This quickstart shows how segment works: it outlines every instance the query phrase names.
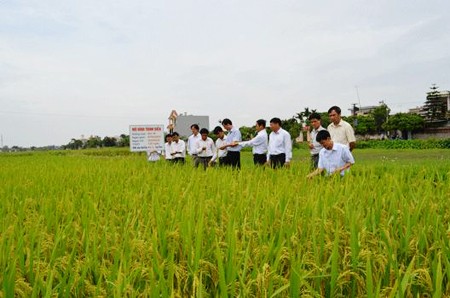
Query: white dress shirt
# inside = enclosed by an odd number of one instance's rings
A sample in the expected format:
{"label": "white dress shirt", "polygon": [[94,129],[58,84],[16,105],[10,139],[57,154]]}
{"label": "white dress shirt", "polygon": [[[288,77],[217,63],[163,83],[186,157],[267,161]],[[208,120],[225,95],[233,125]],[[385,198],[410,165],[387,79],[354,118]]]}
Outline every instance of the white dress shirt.
{"label": "white dress shirt", "polygon": [[268,143],[268,137],[267,133],[265,129],[259,131],[257,135],[252,139],[249,141],[240,142],[241,147],[245,147],[249,146],[252,147],[252,153],[255,154],[265,154],[267,153]]}
{"label": "white dress shirt", "polygon": [[172,147],[173,141],[170,145],[168,142],[166,142],[164,147],[165,149],[164,156],[166,160],[171,160],[173,158],[171,154],[172,152]]}
{"label": "white dress shirt", "polygon": [[214,154],[211,160],[213,162],[218,158],[220,158],[225,157],[227,153],[227,149],[222,150],[220,149],[219,148],[227,144],[226,141],[226,136],[224,136],[223,139],[217,138],[216,142],[215,143],[216,151],[215,149]]}
{"label": "white dress shirt", "polygon": [[212,157],[214,153],[215,149],[215,146],[213,140],[210,138],[208,136],[206,140],[200,139],[197,143],[196,155],[197,153],[198,155],[198,157]]}
{"label": "white dress shirt", "polygon": [[185,157],[186,145],[184,141],[180,139],[179,138],[178,142],[173,141],[171,145],[172,154],[173,153],[178,152],[182,152],[173,155],[173,158],[183,158]]}
{"label": "white dress shirt", "polygon": [[311,142],[313,145],[314,146],[312,150],[311,148],[310,151],[311,155],[314,155],[319,154],[320,151],[323,147],[316,139],[318,132],[326,129],[321,126],[316,130],[317,129],[312,129],[311,134]]}
{"label": "white dress shirt", "polygon": [[[228,144],[230,144],[236,141],[237,142],[243,141],[242,140],[241,134],[239,130],[233,127],[229,132],[227,135],[227,140]],[[228,147],[227,150],[230,151],[235,151],[237,152],[241,150],[242,148],[242,146],[238,145],[239,146],[232,147]]]}
{"label": "white dress shirt", "polygon": [[201,139],[201,135],[198,133],[195,137],[193,134],[190,137],[189,135],[187,146],[188,153],[189,155],[193,155],[197,154],[196,152],[197,146],[197,142]]}
{"label": "white dress shirt", "polygon": [[269,136],[268,152],[267,156],[267,160],[270,160],[270,155],[274,155],[285,154],[286,158],[285,162],[289,162],[292,158],[292,143],[290,135],[286,130],[281,128],[276,132],[272,131]]}
{"label": "white dress shirt", "polygon": [[[343,166],[348,162],[354,165],[355,161],[348,147],[345,145],[339,143],[333,142],[333,147],[330,151],[325,148],[321,149],[319,156],[318,168],[326,171],[328,175],[332,174],[335,170]],[[346,171],[341,171],[340,175],[343,176]]]}

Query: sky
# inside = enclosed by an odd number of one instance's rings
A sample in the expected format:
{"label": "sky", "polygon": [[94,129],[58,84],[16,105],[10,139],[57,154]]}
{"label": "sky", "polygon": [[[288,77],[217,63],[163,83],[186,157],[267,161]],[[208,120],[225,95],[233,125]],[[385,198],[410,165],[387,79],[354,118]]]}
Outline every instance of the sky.
{"label": "sky", "polygon": [[221,0],[82,0],[72,1],[50,0],[0,0],[0,132],[4,145],[25,147],[67,144],[71,139],[96,135],[101,137],[128,134],[129,125],[146,124],[167,124],[171,110],[196,115],[209,115],[211,129],[222,119],[230,118],[236,126],[253,126],[256,119],[289,118],[307,108],[326,111],[337,104],[347,116],[352,104],[375,105],[383,99],[395,114],[423,104],[430,86],[434,83],[442,90],[450,90],[450,0],[311,1],[297,0]]}

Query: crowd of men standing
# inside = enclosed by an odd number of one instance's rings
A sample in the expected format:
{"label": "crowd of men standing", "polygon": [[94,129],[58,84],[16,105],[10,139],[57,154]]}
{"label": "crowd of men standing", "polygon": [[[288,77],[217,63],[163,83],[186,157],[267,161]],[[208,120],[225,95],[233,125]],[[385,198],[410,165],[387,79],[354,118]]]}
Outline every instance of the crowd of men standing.
{"label": "crowd of men standing", "polygon": [[[242,141],[241,131],[235,127],[230,119],[226,118],[221,122],[223,127],[218,126],[214,128],[213,133],[217,138],[215,142],[210,138],[208,129],[204,128],[200,129],[196,123],[190,126],[192,133],[185,144],[177,132],[166,135],[164,157],[168,162],[185,164],[186,153],[191,156],[195,167],[201,166],[205,169],[211,165],[227,166],[237,169],[241,168],[241,149],[245,147],[252,147],[253,161],[256,166],[268,165],[274,168],[289,167],[292,157],[292,141],[289,133],[281,127],[281,120],[277,118],[272,118],[269,123],[271,133],[267,134],[266,128],[267,122],[263,119],[256,120],[255,126],[257,135],[249,141]],[[322,173],[344,175],[345,171],[355,162],[351,153],[355,147],[356,141],[353,129],[350,124],[341,118],[341,108],[334,106],[327,110],[331,123],[326,129],[322,127],[320,114],[314,113],[308,117],[312,127],[310,144],[311,164],[312,171],[308,176],[309,178]],[[224,129],[228,132],[226,135]]]}

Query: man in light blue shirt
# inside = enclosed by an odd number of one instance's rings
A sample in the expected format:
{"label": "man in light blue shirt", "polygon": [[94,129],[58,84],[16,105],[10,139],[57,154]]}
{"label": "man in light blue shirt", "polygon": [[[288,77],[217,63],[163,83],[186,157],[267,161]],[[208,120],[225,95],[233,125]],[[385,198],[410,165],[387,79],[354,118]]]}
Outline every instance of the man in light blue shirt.
{"label": "man in light blue shirt", "polygon": [[345,145],[333,142],[331,139],[330,132],[323,130],[318,132],[316,139],[324,148],[319,152],[319,157],[318,168],[306,177],[311,178],[320,174],[325,171],[327,175],[337,175],[344,176],[346,170],[350,168],[355,162],[353,157],[348,147]]}
{"label": "man in light blue shirt", "polygon": [[223,126],[228,132],[226,142],[228,143],[220,148],[222,150],[227,149],[226,165],[236,168],[241,169],[240,152],[243,147],[238,144],[242,139],[239,129],[235,128],[232,123],[230,119],[227,118],[222,121]]}
{"label": "man in light blue shirt", "polygon": [[238,143],[243,147],[247,146],[252,147],[253,159],[255,165],[266,165],[268,142],[268,136],[266,130],[266,121],[262,119],[257,120],[255,125],[257,133],[255,137],[248,141]]}
{"label": "man in light blue shirt", "polygon": [[278,168],[284,166],[289,167],[292,156],[292,142],[290,134],[285,130],[281,126],[281,122],[280,118],[275,117],[270,120],[270,128],[272,131],[269,136],[268,150],[267,157],[267,162],[273,169]]}

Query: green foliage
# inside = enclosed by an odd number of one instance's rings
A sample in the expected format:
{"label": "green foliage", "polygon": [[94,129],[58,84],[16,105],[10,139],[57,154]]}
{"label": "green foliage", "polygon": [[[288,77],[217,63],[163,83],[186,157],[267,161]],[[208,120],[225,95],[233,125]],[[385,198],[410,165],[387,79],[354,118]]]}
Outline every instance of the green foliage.
{"label": "green foliage", "polygon": [[358,141],[357,144],[357,148],[360,149],[369,149],[367,148],[374,149],[450,149],[450,139],[429,139],[427,140],[380,140]]}
{"label": "green foliage", "polygon": [[256,127],[254,126],[251,127],[243,126],[239,128],[239,129],[241,133],[243,141],[244,140],[249,140],[256,135]]}
{"label": "green foliage", "polygon": [[397,113],[389,118],[387,122],[384,125],[384,129],[390,131],[394,130],[407,131],[415,131],[423,128],[424,124],[424,119],[420,116],[416,114],[402,113]]}
{"label": "green foliage", "polygon": [[355,116],[343,117],[344,120],[351,124],[354,128],[356,134],[364,135],[367,134],[372,134],[376,132],[376,128],[375,121],[372,115],[362,116],[364,115],[358,115],[360,116]]}
{"label": "green foliage", "polygon": [[427,93],[426,101],[424,105],[423,110],[425,112],[425,116],[427,123],[431,124],[438,122],[444,122],[448,119],[446,118],[447,108],[447,101],[446,97],[441,96],[437,86],[434,83],[430,88],[431,91]]}
{"label": "green foliage", "polygon": [[389,115],[390,111],[389,107],[385,104],[384,103],[382,104],[371,111],[370,115],[373,119],[374,120],[375,132],[380,133],[384,130],[383,125],[387,122]]}

